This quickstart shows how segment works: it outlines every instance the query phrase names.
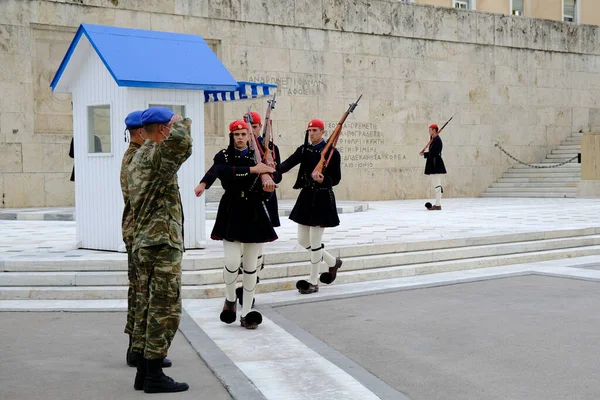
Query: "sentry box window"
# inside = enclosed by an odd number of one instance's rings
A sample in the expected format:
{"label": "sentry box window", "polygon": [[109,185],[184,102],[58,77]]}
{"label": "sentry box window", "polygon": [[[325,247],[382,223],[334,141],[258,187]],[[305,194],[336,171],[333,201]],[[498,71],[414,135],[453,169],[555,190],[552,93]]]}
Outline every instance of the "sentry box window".
{"label": "sentry box window", "polygon": [[88,106],[88,153],[111,153],[110,105],[96,105],[94,106]]}

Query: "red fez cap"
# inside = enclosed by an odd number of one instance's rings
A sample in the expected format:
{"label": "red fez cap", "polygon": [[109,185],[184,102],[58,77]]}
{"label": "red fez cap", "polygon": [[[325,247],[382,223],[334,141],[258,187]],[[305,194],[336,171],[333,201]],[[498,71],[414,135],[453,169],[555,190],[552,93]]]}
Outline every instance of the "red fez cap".
{"label": "red fez cap", "polygon": [[438,129],[438,125],[437,124],[433,124],[428,127],[431,129]]}
{"label": "red fez cap", "polygon": [[[251,123],[254,124],[261,124],[261,119],[260,115],[256,112],[250,112],[252,119]],[[244,120],[247,120],[248,113],[247,112],[244,116]]]}
{"label": "red fez cap", "polygon": [[246,122],[242,120],[237,120],[230,123],[229,128],[230,133],[236,130],[244,129],[248,129],[248,126]]}
{"label": "red fez cap", "polygon": [[319,128],[324,129],[324,122],[318,119],[314,119],[310,121],[308,125],[308,128]]}

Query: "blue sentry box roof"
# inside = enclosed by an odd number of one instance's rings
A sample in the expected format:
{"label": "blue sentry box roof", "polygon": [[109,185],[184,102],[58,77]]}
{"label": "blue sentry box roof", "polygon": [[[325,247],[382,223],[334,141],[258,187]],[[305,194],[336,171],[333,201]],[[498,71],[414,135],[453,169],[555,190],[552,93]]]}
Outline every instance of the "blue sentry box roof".
{"label": "blue sentry box roof", "polygon": [[54,91],[82,35],[86,36],[92,46],[118,85],[132,87],[197,90],[234,90],[239,85],[202,37],[193,35],[124,28],[87,24],[81,24],[50,86]]}

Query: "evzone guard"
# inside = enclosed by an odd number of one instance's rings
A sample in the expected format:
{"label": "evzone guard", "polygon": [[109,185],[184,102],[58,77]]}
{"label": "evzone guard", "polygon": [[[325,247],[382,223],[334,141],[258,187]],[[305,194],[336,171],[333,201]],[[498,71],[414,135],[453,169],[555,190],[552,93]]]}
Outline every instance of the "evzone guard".
{"label": "evzone guard", "polygon": [[342,259],[334,257],[324,249],[322,239],[325,228],[338,226],[340,224],[333,189],[341,181],[341,157],[335,146],[341,132],[342,125],[347,117],[355,108],[360,98],[356,102],[352,103],[336,127],[329,140],[323,139],[324,131],[324,122],[318,119],[314,119],[308,123],[304,143],[287,159],[277,166],[277,174],[283,174],[300,164],[296,181],[293,188],[301,190],[289,218],[298,224],[298,243],[311,252],[311,270],[309,280],[299,280],[295,286],[301,294],[309,294],[318,292],[319,288],[317,279],[321,265],[324,261],[329,270],[320,275],[319,281],[325,284],[329,284],[336,280],[338,270],[342,264]]}
{"label": "evzone guard", "polygon": [[259,150],[254,147],[254,138],[250,136],[247,123],[241,119],[230,123],[229,146],[215,155],[214,160],[213,172],[220,180],[225,191],[220,201],[215,223],[210,239],[223,241],[225,258],[224,277],[226,288],[226,297],[224,306],[220,316],[221,321],[230,324],[236,321],[236,283],[240,270],[242,255],[244,259],[243,270],[243,302],[240,322],[242,327],[255,330],[262,321],[262,315],[257,311],[251,311],[257,282],[257,271],[258,257],[262,252],[263,243],[274,241],[277,237],[271,221],[263,203],[275,189],[275,183],[270,175],[275,169],[260,162]]}
{"label": "evzone guard", "polygon": [[[265,116],[265,124],[262,137],[261,130],[263,126],[260,115],[256,112],[249,112],[244,115],[244,120],[250,125],[253,136],[260,146],[260,152],[267,165],[274,167],[281,162],[279,148],[273,142],[273,135],[272,130],[270,112],[275,107],[275,95],[272,100],[268,101],[268,107]],[[272,224],[274,228],[279,227],[280,223],[277,199],[275,190],[268,194],[264,202]],[[210,188],[217,178],[215,171],[215,164],[212,165],[195,189],[195,195],[199,197]],[[258,257],[257,266],[258,266],[257,279],[257,283],[260,282],[260,273],[264,268],[264,259],[261,251]],[[243,304],[243,287],[238,287],[235,291],[241,306]],[[243,268],[243,256],[240,266],[241,271]]]}
{"label": "evzone guard", "polygon": [[[441,155],[443,147],[442,141],[439,135],[446,126],[453,118],[452,116],[439,130],[437,123],[429,126],[429,131],[430,139],[426,146],[420,153],[420,155],[427,159],[424,173],[431,177],[431,181],[436,197],[435,203],[433,206],[429,201],[424,205],[429,211],[437,210],[441,210],[441,199],[443,192],[443,188],[441,182],[441,175],[446,173],[445,166]],[[429,148],[428,152],[424,151]]]}

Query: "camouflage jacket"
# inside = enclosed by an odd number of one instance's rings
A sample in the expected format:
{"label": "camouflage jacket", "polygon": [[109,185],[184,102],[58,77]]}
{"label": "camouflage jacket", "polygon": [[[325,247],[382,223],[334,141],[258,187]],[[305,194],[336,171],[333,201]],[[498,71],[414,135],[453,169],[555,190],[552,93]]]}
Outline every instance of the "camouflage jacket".
{"label": "camouflage jacket", "polygon": [[166,244],[183,252],[183,212],[177,179],[177,172],[181,166],[192,153],[192,140],[190,134],[191,119],[187,119],[174,123],[169,136],[159,144],[147,139],[144,144],[134,155],[128,169],[127,176],[131,206],[133,211],[134,227],[133,252],[144,247]]}
{"label": "camouflage jacket", "polygon": [[123,157],[120,173],[120,182],[124,203],[124,207],[122,219],[122,233],[123,239],[127,247],[131,248],[133,237],[133,213],[130,205],[127,177],[127,169],[132,159],[134,154],[142,145],[130,141],[130,144]]}

